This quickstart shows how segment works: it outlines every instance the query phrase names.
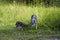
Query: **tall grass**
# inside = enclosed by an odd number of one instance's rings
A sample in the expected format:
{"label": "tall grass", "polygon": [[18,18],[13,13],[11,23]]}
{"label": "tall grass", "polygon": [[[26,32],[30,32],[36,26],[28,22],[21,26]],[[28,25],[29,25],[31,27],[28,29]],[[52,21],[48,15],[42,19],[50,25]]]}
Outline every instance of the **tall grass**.
{"label": "tall grass", "polygon": [[[47,28],[52,28],[50,29],[54,28],[53,29],[56,27],[59,27],[60,25],[59,26],[60,22],[60,8],[56,7],[49,7],[45,8],[47,7],[38,6],[34,7],[36,6],[28,6],[24,5],[10,4],[0,4],[0,30],[3,29],[14,27],[15,27],[16,20],[17,21],[21,21],[27,24],[30,24],[31,19],[31,15],[34,14],[37,16],[37,24],[38,28],[41,28],[42,26],[42,29]],[[7,27],[10,26],[12,27]]]}
{"label": "tall grass", "polygon": [[[54,30],[55,28],[59,28],[60,26],[59,24],[60,24],[60,8],[57,7],[47,7],[47,8],[46,7],[38,6],[35,7],[35,6],[26,6],[26,5],[19,5],[14,3],[14,4],[4,4],[4,3],[0,3],[0,40],[32,40],[33,39],[34,40],[40,39],[40,38],[45,40],[45,38],[46,36],[43,35],[42,37],[39,36],[38,35],[42,35],[42,34],[45,34],[46,35],[46,34],[50,34],[51,33],[52,34],[60,33],[60,32],[51,31],[52,28]],[[31,15],[34,14],[37,16],[37,27],[38,27],[38,30],[33,30],[33,29],[32,30],[27,30],[27,31],[17,31],[15,32],[15,31],[13,31],[15,29],[15,23],[16,23],[16,21],[21,21],[29,25],[31,20]],[[36,35],[35,33],[37,33]],[[58,30],[58,29],[57,29]],[[48,36],[47,37],[48,37]]]}

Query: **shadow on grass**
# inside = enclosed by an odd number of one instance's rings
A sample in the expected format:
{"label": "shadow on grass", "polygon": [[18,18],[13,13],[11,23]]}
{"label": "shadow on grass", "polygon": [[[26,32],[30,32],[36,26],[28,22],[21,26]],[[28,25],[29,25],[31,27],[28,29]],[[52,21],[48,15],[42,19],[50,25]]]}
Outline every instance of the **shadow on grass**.
{"label": "shadow on grass", "polygon": [[32,34],[44,34],[42,35],[48,34],[46,35],[53,34],[59,34],[60,32],[56,31],[58,32],[56,32],[45,27],[43,28],[44,27],[39,27],[36,31],[35,27],[33,28],[27,29],[29,30],[22,30],[22,28],[18,28],[18,30],[16,30],[16,27],[12,26],[6,26],[9,28],[2,29],[0,30],[0,34],[5,34],[9,35],[12,34],[16,34],[20,33],[21,35],[25,34],[29,34],[27,35]]}
{"label": "shadow on grass", "polygon": [[[36,30],[32,28],[30,31],[30,29],[28,30],[20,30],[20,28],[17,29],[19,30],[15,30],[15,27],[9,26],[8,30],[7,28],[3,30],[0,30],[0,39],[3,40],[11,40],[9,39],[16,40],[43,40],[47,38],[49,39],[53,38],[55,38],[53,39],[58,38],[59,40],[60,36],[53,33],[50,33],[49,31],[39,28],[41,29]],[[56,36],[55,37],[55,35],[56,35]]]}

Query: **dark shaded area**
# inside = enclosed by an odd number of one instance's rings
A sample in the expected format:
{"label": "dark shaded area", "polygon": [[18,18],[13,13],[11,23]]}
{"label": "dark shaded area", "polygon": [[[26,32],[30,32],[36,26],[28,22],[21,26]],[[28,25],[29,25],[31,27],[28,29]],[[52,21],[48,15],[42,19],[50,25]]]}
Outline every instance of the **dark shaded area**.
{"label": "dark shaded area", "polygon": [[[44,3],[44,5],[49,6],[50,4],[51,6],[60,6],[60,0],[0,0],[0,2],[14,3],[13,2],[16,2],[16,3],[24,3],[24,4],[29,5],[30,4],[30,5],[36,5],[37,3],[40,4],[40,3]],[[43,5],[43,4],[42,5]]]}
{"label": "dark shaded area", "polygon": [[43,0],[44,4],[48,6],[50,5],[50,0]]}
{"label": "dark shaded area", "polygon": [[27,5],[32,3],[33,5],[33,0],[25,0],[25,1]]}

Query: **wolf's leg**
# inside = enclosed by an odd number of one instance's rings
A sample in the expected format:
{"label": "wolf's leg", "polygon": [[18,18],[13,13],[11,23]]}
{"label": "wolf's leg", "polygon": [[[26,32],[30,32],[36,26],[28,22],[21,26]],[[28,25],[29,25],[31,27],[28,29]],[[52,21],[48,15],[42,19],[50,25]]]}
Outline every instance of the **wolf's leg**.
{"label": "wolf's leg", "polygon": [[16,30],[18,30],[18,25],[16,25]]}

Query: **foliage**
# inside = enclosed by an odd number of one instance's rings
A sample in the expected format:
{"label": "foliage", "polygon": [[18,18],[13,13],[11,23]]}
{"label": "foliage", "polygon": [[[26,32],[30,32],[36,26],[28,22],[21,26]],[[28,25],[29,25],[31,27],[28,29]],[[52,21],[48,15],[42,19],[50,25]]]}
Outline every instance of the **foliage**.
{"label": "foliage", "polygon": [[[31,15],[34,14],[37,16],[38,20],[37,24],[38,24],[39,27],[43,27],[41,26],[46,27],[50,28],[49,27],[51,28],[55,28],[55,27],[59,28],[60,24],[59,26],[60,22],[60,18],[59,20],[60,12],[60,8],[54,7],[49,7],[47,8],[39,6],[41,7],[36,6],[38,7],[36,7],[32,6],[34,7],[30,6],[29,7],[27,6],[23,6],[25,5],[20,6],[22,5],[12,4],[5,5],[7,4],[3,5],[0,5],[0,26],[2,26],[13,25],[14,26],[16,21],[21,21],[29,25],[31,20]],[[23,17],[23,15],[24,15],[24,16]]]}
{"label": "foliage", "polygon": [[[45,39],[47,37],[47,38],[51,38],[51,35],[56,35],[56,34],[59,34],[60,35],[60,8],[55,6],[52,7],[52,6],[49,6],[49,7],[44,7],[44,5],[43,6],[40,5],[40,6],[37,4],[37,6],[28,6],[24,4],[22,5],[22,4],[16,4],[16,3],[13,3],[11,4],[11,2],[10,1],[7,1],[10,2],[8,5],[6,2],[3,2],[3,3],[0,2],[0,40],[39,40],[40,39],[40,40],[42,39],[45,40]],[[29,27],[29,29],[25,31],[20,29],[20,28],[17,31],[15,29],[16,26],[15,26],[16,21],[21,21],[25,23],[28,24]],[[38,30],[35,30],[35,27],[32,28],[32,26],[30,26],[31,16],[32,14],[35,14],[37,16],[37,27],[38,27]],[[48,35],[50,35],[50,37]],[[60,37],[60,36],[57,36]],[[50,35],[50,34],[52,34]],[[41,36],[41,35],[43,35]],[[0,0],[1,1],[1,0]],[[6,0],[5,1],[6,1]],[[42,3],[43,4],[43,3]],[[53,36],[52,37],[53,37]],[[48,39],[47,40],[48,40]]]}
{"label": "foliage", "polygon": [[[60,5],[60,0],[0,0],[0,2],[5,2],[12,3],[16,2],[17,3],[23,3],[28,5],[28,4],[32,5],[36,5],[37,4],[41,5],[45,4],[43,5],[50,6],[48,5],[53,6],[60,6],[59,3]],[[42,2],[43,4],[41,4]]]}

